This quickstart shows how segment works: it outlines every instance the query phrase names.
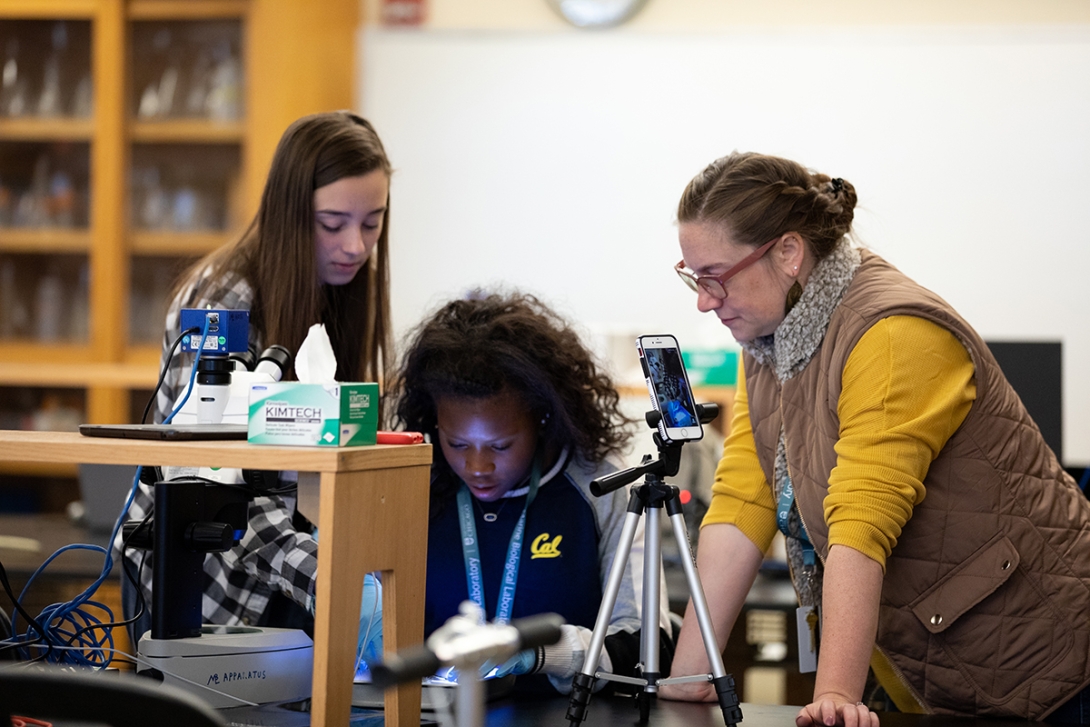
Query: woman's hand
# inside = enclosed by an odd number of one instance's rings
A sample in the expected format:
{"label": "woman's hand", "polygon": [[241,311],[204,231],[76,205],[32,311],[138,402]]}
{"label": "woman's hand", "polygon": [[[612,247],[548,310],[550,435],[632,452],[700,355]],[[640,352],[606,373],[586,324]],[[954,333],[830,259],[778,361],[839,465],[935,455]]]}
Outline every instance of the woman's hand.
{"label": "woman's hand", "polygon": [[820,655],[813,701],[801,710],[796,719],[797,727],[842,725],[846,727],[878,727],[878,717],[858,700],[863,692],[870,656],[873,650],[878,618],[879,602],[884,573],[881,565],[867,556],[847,546],[833,544],[826,559],[823,592],[822,649]]}
{"label": "woman's hand", "polygon": [[843,695],[832,693],[831,694],[815,695],[814,702],[801,709],[796,719],[796,727],[810,727],[842,725],[844,727],[879,727],[879,717],[861,702],[853,702]]}
{"label": "woman's hand", "polygon": [[[710,666],[699,631],[696,617],[690,600],[678,640],[670,673],[674,676],[685,676],[710,673]],[[658,697],[669,700],[701,702],[716,701],[717,697],[713,686],[710,681],[705,680],[678,684],[670,684],[659,687]]]}
{"label": "woman's hand", "polygon": [[686,683],[665,685],[659,688],[658,697],[669,700],[699,702],[717,702],[717,696],[714,688],[710,681],[698,681]]}

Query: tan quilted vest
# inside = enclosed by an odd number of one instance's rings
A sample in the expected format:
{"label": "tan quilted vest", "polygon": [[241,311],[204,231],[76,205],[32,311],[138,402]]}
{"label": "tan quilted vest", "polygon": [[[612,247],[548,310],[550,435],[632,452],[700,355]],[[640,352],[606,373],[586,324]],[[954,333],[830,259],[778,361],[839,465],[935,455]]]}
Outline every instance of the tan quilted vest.
{"label": "tan quilted vest", "polygon": [[804,370],[781,386],[770,368],[745,355],[750,412],[760,463],[770,483],[782,421],[788,464],[802,518],[823,561],[829,551],[823,506],[839,431],[837,410],[844,364],[859,339],[877,320],[894,315],[912,315],[931,320],[953,331],[968,349],[975,367],[977,397],[967,418],[933,462],[925,479],[926,496],[914,511],[888,561],[881,599],[877,643],[922,705],[930,712],[1013,716],[1039,720],[1090,682],[1090,504],[1055,458],[979,335],[940,298],[912,281],[876,255],[863,251],[862,263],[831,318],[824,340]]}

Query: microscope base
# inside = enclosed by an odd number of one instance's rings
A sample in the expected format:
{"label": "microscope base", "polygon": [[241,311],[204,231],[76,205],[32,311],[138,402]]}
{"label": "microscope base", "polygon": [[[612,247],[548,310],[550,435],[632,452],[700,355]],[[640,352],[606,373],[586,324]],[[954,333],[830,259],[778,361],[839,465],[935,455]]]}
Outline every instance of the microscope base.
{"label": "microscope base", "polygon": [[152,639],[148,631],[139,641],[138,654],[142,661],[137,668],[138,673],[156,670],[161,673],[163,682],[188,691],[214,707],[238,707],[244,701],[258,704],[307,698],[311,693],[313,662],[313,642],[302,630],[288,629],[203,625],[200,637],[176,639]]}

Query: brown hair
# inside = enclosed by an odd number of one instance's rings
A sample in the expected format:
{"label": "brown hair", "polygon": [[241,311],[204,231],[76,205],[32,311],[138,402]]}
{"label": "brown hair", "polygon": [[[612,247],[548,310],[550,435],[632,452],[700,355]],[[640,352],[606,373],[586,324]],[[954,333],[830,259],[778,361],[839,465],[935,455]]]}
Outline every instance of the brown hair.
{"label": "brown hair", "polygon": [[237,242],[217,250],[192,267],[179,284],[175,293],[197,281],[200,288],[213,285],[226,273],[237,273],[249,282],[255,294],[249,321],[265,345],[280,344],[295,354],[313,323],[325,323],[338,361],[338,380],[377,381],[388,365],[390,328],[388,240],[390,211],[388,200],[381,233],[366,266],[345,286],[331,286],[320,283],[315,256],[313,192],[340,179],[381,170],[389,179],[392,169],[380,140],[370,122],[348,111],[308,115],[292,123],[282,136],[274,155],[257,215]]}
{"label": "brown hair", "polygon": [[735,152],[711,163],[688,184],[678,205],[678,222],[709,222],[722,224],[729,229],[737,243],[757,247],[788,232],[797,232],[805,239],[818,261],[827,256],[851,229],[857,197],[852,183],[809,170],[794,161],[750,152],[744,153]]}

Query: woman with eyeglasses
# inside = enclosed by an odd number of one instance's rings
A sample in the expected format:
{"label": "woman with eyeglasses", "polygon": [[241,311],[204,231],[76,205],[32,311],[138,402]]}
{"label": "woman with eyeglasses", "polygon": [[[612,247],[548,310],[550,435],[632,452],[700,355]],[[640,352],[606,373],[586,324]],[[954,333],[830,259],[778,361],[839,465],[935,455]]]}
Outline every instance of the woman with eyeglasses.
{"label": "woman with eyeglasses", "polygon": [[[700,536],[698,563],[720,649],[724,645],[776,531],[783,531],[803,624],[809,624],[818,650],[815,694],[795,719],[799,725],[878,726],[872,709],[996,716],[1086,724],[1090,718],[1090,623],[1090,504],[1046,443],[979,335],[943,299],[914,282],[876,254],[850,244],[856,195],[852,183],[806,169],[794,161],[752,153],[735,153],[713,162],[690,182],[679,203],[680,277],[697,295],[697,309],[715,314],[744,349],[733,418]],[[707,672],[708,660],[690,605],[675,653],[674,675]],[[664,698],[714,700],[708,684],[663,687]],[[887,697],[868,686],[868,666]]]}

